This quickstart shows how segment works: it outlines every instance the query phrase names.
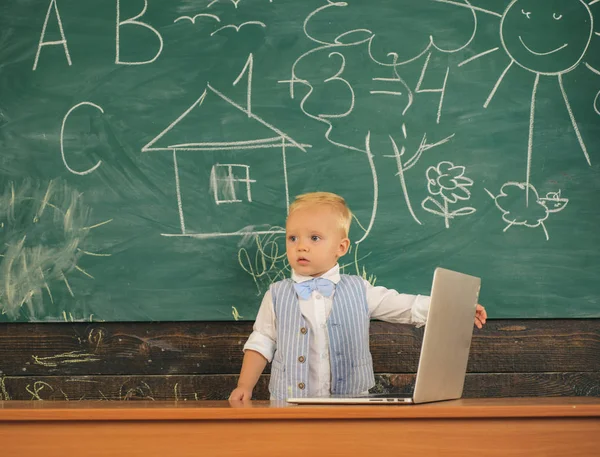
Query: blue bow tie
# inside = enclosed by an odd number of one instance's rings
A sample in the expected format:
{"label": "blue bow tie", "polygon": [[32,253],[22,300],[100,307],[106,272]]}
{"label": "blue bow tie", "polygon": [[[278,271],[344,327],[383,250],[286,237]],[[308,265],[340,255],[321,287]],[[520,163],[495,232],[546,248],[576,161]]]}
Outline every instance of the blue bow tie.
{"label": "blue bow tie", "polygon": [[331,281],[327,279],[321,278],[316,278],[311,280],[310,280],[299,283],[294,284],[294,287],[297,293],[300,298],[306,300],[310,298],[312,291],[317,290],[322,294],[327,297],[331,296],[335,288],[335,284]]}

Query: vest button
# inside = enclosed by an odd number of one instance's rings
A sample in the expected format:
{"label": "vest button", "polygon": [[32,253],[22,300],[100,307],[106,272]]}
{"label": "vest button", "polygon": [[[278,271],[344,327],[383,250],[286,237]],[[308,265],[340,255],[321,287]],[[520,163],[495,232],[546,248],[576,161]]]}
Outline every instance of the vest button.
{"label": "vest button", "polygon": [[304,390],[305,386],[305,384],[301,382],[298,384],[298,388],[302,390]]}
{"label": "vest button", "polygon": [[305,362],[305,358],[304,356],[300,356],[298,359],[298,360],[300,363],[304,363]]}
{"label": "vest button", "polygon": [[300,329],[300,331],[302,334],[306,334],[307,332],[307,328],[303,327]]}

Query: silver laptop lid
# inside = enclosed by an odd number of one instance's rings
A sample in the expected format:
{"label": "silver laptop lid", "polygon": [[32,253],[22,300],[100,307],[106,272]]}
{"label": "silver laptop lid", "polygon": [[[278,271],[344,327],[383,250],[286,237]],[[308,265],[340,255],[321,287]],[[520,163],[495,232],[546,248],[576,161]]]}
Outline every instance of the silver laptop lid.
{"label": "silver laptop lid", "polygon": [[461,398],[462,394],[473,330],[476,304],[477,304],[480,286],[480,278],[436,267],[432,287],[431,302],[426,324],[419,362],[413,398],[415,403]]}

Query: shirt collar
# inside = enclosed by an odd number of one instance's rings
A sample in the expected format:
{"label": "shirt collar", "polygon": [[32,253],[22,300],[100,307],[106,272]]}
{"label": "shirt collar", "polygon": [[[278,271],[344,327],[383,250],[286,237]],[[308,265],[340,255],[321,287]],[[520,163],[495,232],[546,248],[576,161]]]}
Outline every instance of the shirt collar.
{"label": "shirt collar", "polygon": [[[333,267],[322,275],[320,277],[331,281],[336,285],[340,280],[339,264],[337,262]],[[298,274],[295,270],[292,269],[292,273],[291,277],[294,282],[298,283],[310,280],[315,278],[310,276],[306,276]]]}

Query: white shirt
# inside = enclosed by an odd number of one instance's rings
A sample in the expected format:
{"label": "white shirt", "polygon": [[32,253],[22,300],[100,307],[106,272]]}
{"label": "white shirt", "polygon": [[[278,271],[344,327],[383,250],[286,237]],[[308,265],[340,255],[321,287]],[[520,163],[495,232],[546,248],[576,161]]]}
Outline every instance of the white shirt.
{"label": "white shirt", "polygon": [[[324,396],[330,394],[330,374],[329,343],[327,325],[327,320],[331,311],[334,293],[330,297],[326,297],[314,290],[308,300],[299,299],[300,310],[310,330],[309,352],[308,356],[309,376],[307,385],[309,396]],[[429,307],[430,300],[428,296],[401,294],[394,290],[372,286],[368,281],[364,280],[369,314],[370,318],[395,323],[405,323],[415,325],[419,327],[425,324]],[[277,346],[276,335],[276,323],[273,303],[270,291],[267,291],[263,299],[253,327],[253,331],[243,348],[244,352],[249,349],[258,352],[271,362]],[[337,284],[340,280],[339,264],[335,266],[321,276]],[[292,270],[292,280],[297,283],[312,279],[312,277],[299,275]]]}

